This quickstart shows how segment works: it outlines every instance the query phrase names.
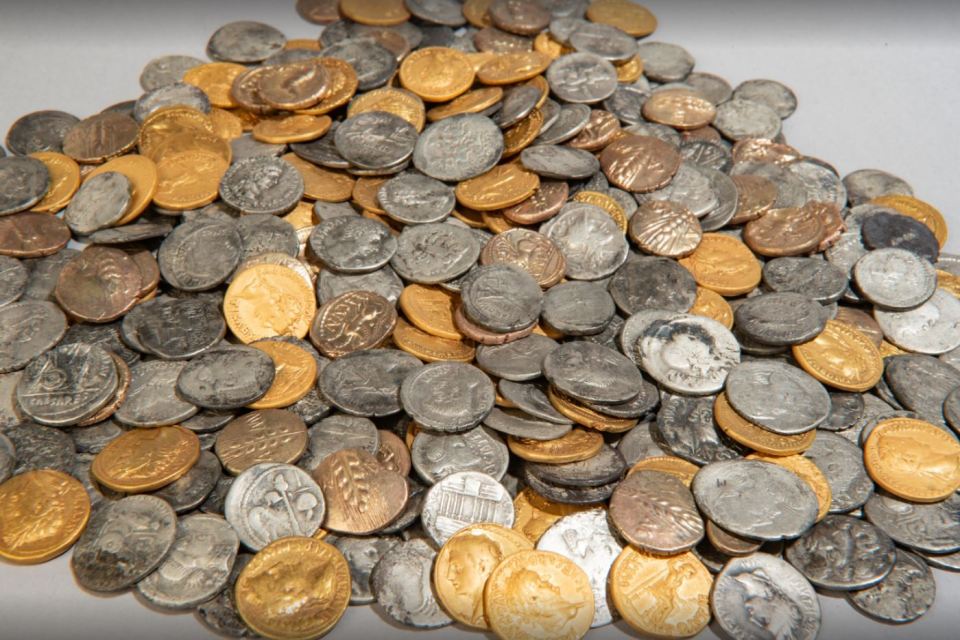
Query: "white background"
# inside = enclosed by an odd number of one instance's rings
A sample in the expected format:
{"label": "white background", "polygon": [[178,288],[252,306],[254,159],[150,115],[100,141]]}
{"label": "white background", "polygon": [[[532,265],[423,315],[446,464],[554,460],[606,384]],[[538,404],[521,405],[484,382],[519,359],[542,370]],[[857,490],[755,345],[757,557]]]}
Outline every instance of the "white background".
{"label": "white background", "polygon": [[[646,3],[660,19],[660,28],[653,38],[683,45],[697,58],[697,70],[718,73],[736,84],[749,78],[773,78],[790,85],[799,96],[799,111],[784,125],[788,141],[805,153],[832,162],[842,174],[868,167],[887,170],[911,182],[917,196],[937,206],[957,230],[960,218],[958,107],[960,103],[960,2],[912,1],[758,2],[650,1]],[[109,105],[139,96],[138,78],[143,65],[154,56],[177,53],[203,58],[207,39],[218,26],[237,19],[261,20],[282,29],[289,38],[316,37],[320,28],[302,21],[293,9],[293,0],[168,1],[106,0],[0,0],[0,134],[19,116],[38,109],[62,109],[83,118]],[[129,594],[105,598],[82,592],[73,581],[67,555],[39,567],[0,566],[0,638],[142,639],[211,637],[190,615],[165,615],[146,609]],[[939,595],[931,613],[908,627],[885,626],[859,615],[841,598],[822,596],[822,638],[851,640],[911,637],[917,640],[960,637],[960,575],[935,571]],[[480,636],[453,628],[428,633],[411,631],[384,622],[374,607],[350,608],[329,638],[439,638]],[[594,631],[591,638],[622,638],[627,630],[623,624]],[[960,230],[948,242],[948,250],[960,253]]]}

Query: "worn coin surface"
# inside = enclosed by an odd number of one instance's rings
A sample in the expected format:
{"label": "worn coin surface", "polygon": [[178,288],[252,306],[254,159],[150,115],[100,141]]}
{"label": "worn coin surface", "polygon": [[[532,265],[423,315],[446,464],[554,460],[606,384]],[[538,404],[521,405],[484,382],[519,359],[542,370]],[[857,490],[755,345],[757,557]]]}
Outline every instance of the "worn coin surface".
{"label": "worn coin surface", "polygon": [[895,553],[896,560],[891,571],[880,583],[860,591],[851,592],[847,596],[848,601],[859,610],[875,618],[890,623],[900,624],[914,620],[923,615],[932,606],[936,592],[936,586],[932,573],[923,559],[902,549],[897,549]]}
{"label": "worn coin surface", "polygon": [[413,467],[423,481],[432,485],[452,474],[461,471],[475,471],[483,473],[499,481],[506,473],[509,460],[507,445],[490,429],[482,425],[461,433],[433,433],[427,430],[418,431],[410,448]]}
{"label": "worn coin surface", "polygon": [[658,555],[673,555],[689,550],[698,544],[704,535],[704,524],[697,511],[693,496],[688,488],[674,476],[663,472],[643,470],[630,474],[614,491],[610,504],[610,519],[620,534],[629,542],[644,551]]}
{"label": "worn coin surface", "polygon": [[448,475],[429,489],[424,500],[421,518],[425,530],[438,545],[442,545],[455,533],[467,525],[482,522],[488,522],[512,528],[515,516],[512,500],[502,484],[485,474],[472,471],[465,471]]}
{"label": "worn coin surface", "polygon": [[238,475],[255,465],[266,463],[277,463],[292,464],[300,458],[306,449],[308,439],[307,430],[302,419],[290,411],[279,409],[267,409],[249,412],[228,422],[218,435],[214,450],[226,470],[233,475]]}
{"label": "worn coin surface", "polygon": [[408,414],[422,426],[435,430],[454,433],[467,430],[479,424],[493,409],[495,392],[493,384],[482,371],[471,365],[460,363],[434,363],[419,369],[404,380],[400,390],[400,400]]}
{"label": "worn coin surface", "polygon": [[327,503],[326,519],[322,521],[325,528],[331,531],[357,535],[366,535],[381,529],[400,514],[407,500],[409,489],[403,477],[385,467],[371,454],[359,449],[343,449],[325,457],[311,474],[319,483]]}
{"label": "worn coin surface", "polygon": [[892,541],[886,534],[870,523],[845,515],[831,515],[823,519],[809,531],[787,547],[785,554],[787,560],[803,573],[816,586],[835,591],[847,591],[863,589],[878,583],[885,578],[894,566],[897,552]]}
{"label": "worn coin surface", "polygon": [[[796,435],[811,430],[826,420],[830,411],[830,398],[823,386],[803,371],[782,362],[772,360],[762,361],[758,360],[739,364],[731,370],[727,378],[725,388],[727,397],[734,409],[748,420],[782,435]],[[765,399],[773,388],[777,397],[786,399],[780,406],[771,406]]]}
{"label": "worn coin surface", "polygon": [[450,625],[453,621],[441,607],[438,601],[431,578],[437,552],[428,541],[421,538],[415,538],[397,544],[383,555],[371,573],[371,587],[376,600],[388,615],[399,623],[418,628],[434,628]]}
{"label": "worn coin surface", "polygon": [[674,392],[702,395],[716,392],[723,388],[729,373],[737,368],[740,361],[740,347],[732,333],[720,323],[709,318],[685,314],[676,314],[661,322],[653,322],[643,333],[635,347],[640,361],[648,374],[665,387]]}
{"label": "worn coin surface", "polygon": [[642,384],[642,378],[639,371],[631,361],[614,350],[604,346],[584,341],[564,343],[546,355],[543,364],[544,374],[548,381],[561,391],[579,400],[610,404],[625,402],[635,397]]}
{"label": "worn coin surface", "polygon": [[126,432],[111,442],[95,457],[90,471],[99,483],[111,489],[128,493],[140,493],[157,489],[170,484],[187,473],[197,461],[200,455],[200,446],[198,438],[193,432],[178,426],[137,429]]}

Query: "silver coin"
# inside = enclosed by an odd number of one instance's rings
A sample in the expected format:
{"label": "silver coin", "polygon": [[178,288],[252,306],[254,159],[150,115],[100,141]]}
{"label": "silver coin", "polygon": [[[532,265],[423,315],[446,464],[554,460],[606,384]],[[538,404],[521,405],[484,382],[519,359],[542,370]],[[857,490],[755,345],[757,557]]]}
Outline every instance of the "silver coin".
{"label": "silver coin", "polygon": [[916,553],[931,567],[953,572],[960,572],[960,552],[956,552],[949,554],[939,554],[921,553]]}
{"label": "silver coin", "polygon": [[585,572],[589,579],[594,598],[595,608],[592,627],[599,627],[611,623],[616,616],[616,610],[608,596],[607,589],[607,579],[611,566],[624,547],[611,530],[605,510],[594,509],[562,517],[547,529],[536,543],[537,550],[555,552],[571,560]]}
{"label": "silver coin", "polygon": [[826,326],[826,319],[822,305],[802,294],[790,292],[774,292],[748,298],[736,307],[734,315],[735,324],[739,332],[753,341],[774,346],[784,346],[804,343],[818,336]]}
{"label": "silver coin", "polygon": [[455,533],[467,525],[485,522],[497,524],[507,527],[512,527],[515,516],[513,501],[504,486],[486,474],[473,471],[462,471],[447,476],[432,486],[427,492],[423,505],[421,518],[424,528],[434,542],[441,546]]}
{"label": "silver coin", "polygon": [[124,175],[117,172],[109,171],[91,177],[84,181],[64,211],[64,221],[76,235],[87,235],[113,225],[122,219],[128,209],[132,199],[132,186],[130,180]]}
{"label": "silver coin", "polygon": [[885,358],[885,371],[884,376],[897,401],[907,410],[915,412],[924,420],[940,425],[945,425],[945,401],[950,394],[960,386],[960,372],[950,366],[931,356],[909,354]]}
{"label": "silver coin", "polygon": [[600,102],[611,96],[618,86],[616,70],[612,63],[601,57],[592,53],[577,52],[563,55],[555,59],[547,69],[546,78],[554,95],[566,102],[573,103],[595,103]]}
{"label": "silver coin", "polygon": [[795,567],[814,585],[832,591],[849,591],[863,589],[876,584],[885,578],[893,568],[897,552],[891,539],[874,525],[856,518],[844,515],[829,515],[785,549],[785,557]]}
{"label": "silver coin", "polygon": [[24,368],[31,360],[57,345],[67,330],[66,316],[53,302],[25,300],[0,308],[0,373],[6,373]]}
{"label": "silver coin", "polygon": [[503,397],[516,406],[519,410],[541,420],[561,425],[571,425],[573,421],[557,411],[551,403],[542,385],[533,383],[519,383],[504,379],[498,381],[498,388]]}
{"label": "silver coin", "polygon": [[884,622],[900,624],[915,620],[925,614],[933,604],[936,594],[936,586],[932,572],[920,557],[899,548],[896,552],[896,561],[891,572],[879,583],[864,590],[847,593],[847,599],[858,610]]}
{"label": "silver coin", "polygon": [[432,568],[437,552],[425,539],[413,539],[399,543],[384,553],[373,569],[370,578],[371,589],[378,603],[389,617],[405,626],[421,628],[434,628],[448,625],[454,622],[442,610],[437,600],[432,582]]}
{"label": "silver coin", "polygon": [[138,123],[142,123],[152,114],[161,109],[176,106],[185,106],[206,113],[210,113],[211,107],[209,99],[204,91],[193,85],[181,82],[175,82],[147,92],[138,98],[133,108],[132,116]]}
{"label": "silver coin", "polygon": [[196,221],[180,224],[165,238],[158,251],[157,258],[161,274],[166,282],[183,291],[202,291],[211,289],[225,282],[239,264],[243,253],[243,243],[237,226],[232,223],[205,221]]}
{"label": "silver coin", "polygon": [[624,234],[610,215],[598,207],[585,203],[567,203],[559,214],[541,225],[539,231],[558,246],[563,253],[567,263],[566,276],[571,279],[580,280],[598,280],[612,274],[626,261],[629,251],[628,243]]}
{"label": "silver coin", "polygon": [[853,275],[860,293],[873,304],[891,310],[901,310],[915,308],[930,299],[937,287],[937,276],[932,264],[911,251],[897,248],[885,248],[868,252],[857,261],[853,268]]}
{"label": "silver coin", "polygon": [[233,567],[228,577],[226,586],[218,595],[197,607],[194,616],[204,627],[221,636],[237,638],[256,638],[260,637],[247,627],[237,611],[234,599],[235,583],[241,572],[253,558],[253,554],[245,553],[238,553],[234,562]]}
{"label": "silver coin", "polygon": [[741,448],[729,440],[718,431],[713,420],[713,408],[715,397],[711,396],[693,397],[663,393],[655,429],[651,429],[653,439],[660,448],[674,455],[699,465],[741,458]]}
{"label": "silver coin", "polygon": [[462,26],[466,21],[462,12],[460,4],[452,0],[406,0],[404,4],[414,16],[429,23],[454,27]]}
{"label": "silver coin", "polygon": [[401,542],[401,538],[394,536],[370,536],[364,537],[342,536],[337,535],[331,542],[341,552],[348,563],[351,575],[351,590],[350,605],[368,604],[375,601],[371,588],[370,576],[375,566],[385,553]]}
{"label": "silver coin", "polygon": [[[249,134],[245,134],[230,141],[232,162],[237,162],[251,158],[266,157],[278,158],[283,154],[286,149],[286,145],[274,144],[269,144],[255,139]],[[344,165],[348,164],[344,160]]]}
{"label": "silver coin", "polygon": [[484,419],[483,424],[500,433],[524,439],[543,441],[554,440],[565,435],[572,429],[572,425],[539,419],[520,410],[494,408],[488,416]]}
{"label": "silver coin", "polygon": [[22,376],[22,371],[12,372],[13,373],[0,374],[0,433],[4,430],[18,425],[22,423],[24,419],[23,414],[15,398],[15,391],[20,379]]}
{"label": "silver coin", "polygon": [[482,473],[496,480],[501,480],[506,472],[510,456],[506,444],[491,430],[483,426],[479,426],[464,432],[453,434],[429,432],[423,429],[417,433],[410,451],[413,467],[419,477],[425,482],[432,485],[454,473],[462,471],[474,471]]}
{"label": "silver coin", "polygon": [[167,610],[179,610],[190,609],[218,594],[226,585],[239,548],[239,541],[236,533],[222,517],[208,514],[194,514],[182,518],[177,524],[177,533],[174,543],[165,559],[156,569],[137,584],[137,594],[152,605]]}
{"label": "silver coin", "polygon": [[679,133],[674,129],[665,125],[642,122],[623,128],[624,131],[631,134],[657,138],[662,141],[675,147],[681,146],[681,138]]}
{"label": "silver coin", "polygon": [[373,455],[377,454],[380,444],[379,433],[374,423],[366,418],[341,414],[336,414],[322,419],[308,429],[308,453],[298,462],[298,466],[308,471],[313,471],[329,455],[343,449],[361,449]]}
{"label": "silver coin", "polygon": [[[586,104],[562,103],[556,120],[547,127],[546,122],[536,140],[536,144],[551,145],[557,145],[572,139],[584,129],[588,123],[592,111]],[[612,95],[608,100],[614,99]]]}
{"label": "silver coin", "polygon": [[575,180],[587,178],[595,174],[600,168],[599,162],[593,154],[583,150],[565,146],[537,144],[523,149],[520,155],[521,163],[529,170],[539,175],[543,178],[561,180]]}
{"label": "silver coin", "polygon": [[499,127],[488,117],[475,114],[464,114],[442,119],[428,126],[417,139],[413,155],[413,162],[418,170],[430,177],[447,182],[460,182],[477,176],[493,168],[500,159],[504,149],[503,137]]}
{"label": "silver coin", "polygon": [[477,345],[476,363],[479,367],[492,375],[505,380],[519,382],[537,379],[542,373],[542,366],[543,358],[551,351],[560,345],[551,338],[537,334],[533,334],[518,340],[501,345]]}
{"label": "silver coin", "polygon": [[158,498],[146,495],[137,495],[115,500],[103,500],[96,505],[86,528],[74,547],[72,559],[73,574],[83,589],[98,592],[116,592],[132,586],[155,570],[167,556],[176,539],[177,517],[169,504]]}
{"label": "silver coin", "polygon": [[728,81],[720,77],[713,74],[698,72],[692,72],[685,78],[684,82],[693,87],[696,92],[702,97],[715,105],[719,105],[728,100],[732,97],[732,88]]}
{"label": "silver coin", "polygon": [[151,313],[138,322],[135,328],[140,345],[150,352],[164,359],[171,360],[182,360],[202,354],[220,343],[226,332],[226,323],[218,308],[212,303],[200,298],[168,298],[162,300],[158,299],[151,307]]}
{"label": "silver coin", "polygon": [[400,389],[400,400],[407,413],[423,427],[449,433],[456,433],[475,427],[487,416],[494,407],[495,389],[487,375],[472,365],[452,362],[437,362],[423,367],[411,373],[404,380]]}
{"label": "silver coin", "polygon": [[883,195],[913,195],[913,190],[907,182],[900,178],[884,171],[872,169],[863,169],[851,173],[843,178],[843,183],[848,193],[849,202],[851,206],[858,206]]}
{"label": "silver coin", "polygon": [[543,299],[542,318],[552,328],[566,335],[573,336],[594,335],[603,331],[617,312],[613,298],[602,285],[592,282],[573,281],[556,285],[547,290]]}
{"label": "silver coin", "polygon": [[265,214],[248,214],[240,218],[237,223],[237,229],[240,234],[243,246],[242,264],[237,268],[237,273],[247,266],[246,263],[261,255],[277,253],[295,257],[299,254],[299,242],[296,231],[288,222],[273,215]]}
{"label": "silver coin", "polygon": [[473,323],[485,329],[499,333],[506,333],[525,329],[536,323],[542,308],[543,293],[539,285],[527,271],[509,264],[495,264],[480,267],[470,272],[461,283],[461,300],[463,313]]}
{"label": "silver coin", "polygon": [[804,453],[820,470],[826,478],[831,490],[830,513],[846,513],[863,506],[873,493],[874,485],[870,479],[863,464],[862,451],[844,438],[836,434],[819,430],[813,443]]}
{"label": "silver coin", "polygon": [[408,491],[408,497],[407,502],[404,508],[396,518],[380,530],[380,534],[385,535],[403,533],[410,529],[419,518],[423,499],[425,497],[426,487],[414,479],[407,477],[406,480]]}
{"label": "silver coin", "polygon": [[799,179],[805,189],[808,201],[832,204],[842,210],[847,204],[847,193],[839,176],[831,169],[813,160],[801,160],[786,166],[787,171]]}
{"label": "silver coin", "polygon": [[569,35],[568,42],[576,51],[594,54],[612,62],[626,62],[638,53],[637,40],[614,26],[596,23],[583,22]]}
{"label": "silver coin", "polygon": [[69,435],[73,441],[77,452],[95,454],[100,452],[106,445],[124,432],[122,428],[110,419],[90,426],[73,428],[69,431]]}
{"label": "silver coin", "polygon": [[658,555],[672,555],[691,549],[704,537],[705,529],[690,490],[676,476],[658,471],[642,470],[631,474],[619,484],[611,497],[609,515],[613,524],[624,539],[644,551]]}
{"label": "silver coin", "polygon": [[831,401],[831,410],[830,415],[826,421],[820,425],[820,429],[834,432],[843,431],[849,429],[859,422],[865,410],[865,403],[864,396],[859,393],[843,393],[835,392],[829,392]]}
{"label": "silver coin", "polygon": [[563,504],[584,505],[595,505],[609,499],[619,484],[618,482],[612,482],[608,484],[591,487],[574,487],[551,484],[544,482],[524,468],[522,478],[524,484],[536,493],[552,501]]}
{"label": "silver coin", "polygon": [[208,451],[202,451],[198,462],[183,476],[176,481],[151,494],[157,497],[162,498],[170,504],[178,514],[191,511],[199,506],[214,489],[222,474],[221,466],[217,457]]}
{"label": "silver coin", "polygon": [[698,395],[714,393],[722,389],[730,374],[737,368],[740,361],[740,347],[735,337],[725,326],[710,318],[678,313],[675,317],[662,321],[655,321],[645,330],[637,343],[637,351],[644,370],[661,385],[674,392]]}
{"label": "silver coin", "polygon": [[652,433],[653,422],[640,422],[639,424],[623,435],[616,445],[618,450],[623,457],[627,466],[631,467],[641,460],[651,457],[658,456],[670,455],[669,451],[662,448],[656,441]]}
{"label": "silver coin", "polygon": [[397,251],[390,263],[393,268],[404,280],[424,284],[435,284],[447,281],[467,273],[476,262],[480,253],[481,245],[470,230],[446,223],[432,223],[405,227],[397,239]]}
{"label": "silver coin", "polygon": [[179,374],[176,387],[180,397],[197,406],[217,410],[239,409],[261,398],[269,389],[275,378],[275,367],[272,359],[261,350],[243,346],[234,346],[224,349],[216,349],[192,359]]}
{"label": "silver coin", "polygon": [[50,183],[50,177],[49,172],[43,162],[34,158],[24,157],[2,157],[0,161],[0,184],[4,185],[3,191],[0,195],[0,216],[27,210],[42,200],[47,193]]}
{"label": "silver coin", "polygon": [[746,81],[737,86],[732,95],[733,99],[741,99],[761,103],[775,111],[780,118],[785,119],[794,113],[797,107],[797,98],[793,91],[781,83],[773,80],[758,79]]}
{"label": "silver coin", "polygon": [[567,342],[549,353],[545,358],[543,364],[544,375],[553,386],[576,399],[604,404],[614,404],[628,401],[636,396],[642,384],[642,377],[636,366],[627,358],[615,350],[585,341]]}
{"label": "silver coin", "polygon": [[404,287],[402,281],[393,269],[387,265],[377,270],[368,273],[356,274],[345,274],[326,270],[322,270],[317,279],[317,293],[318,301],[322,304],[342,294],[353,291],[369,291],[377,294],[396,305]]}
{"label": "silver coin", "polygon": [[112,228],[102,229],[91,234],[87,239],[90,244],[113,245],[119,245],[166,237],[172,230],[172,226],[164,223],[157,223],[143,222]]}
{"label": "silver coin", "polygon": [[702,218],[717,208],[720,202],[708,176],[696,165],[689,162],[683,162],[668,185],[652,192],[634,194],[639,204],[650,201],[669,201],[682,205],[698,218]]}
{"label": "silver coin", "polygon": [[410,373],[423,366],[418,359],[402,351],[391,349],[376,349],[352,353],[334,360],[321,371],[318,383],[321,394],[335,406],[346,413],[370,417],[384,416],[399,413],[402,409],[400,402],[400,386]]}
{"label": "silver coin", "polygon": [[521,84],[506,90],[501,101],[501,107],[492,117],[493,121],[502,129],[506,129],[516,124],[528,116],[536,107],[541,97],[541,92],[533,86]]}
{"label": "silver coin", "polygon": [[226,496],[234,481],[233,477],[223,474],[221,474],[216,483],[215,487],[202,503],[198,509],[202,512],[223,515]]}
{"label": "silver coin", "polygon": [[590,458],[581,461],[558,464],[536,463],[527,461],[524,465],[527,471],[544,482],[561,486],[580,487],[599,486],[620,480],[626,471],[626,464],[621,453],[611,446],[604,444],[598,453]]}
{"label": "silver coin", "polygon": [[620,351],[637,364],[641,364],[638,349],[639,342],[646,330],[656,323],[661,323],[674,319],[683,318],[682,314],[676,312],[656,309],[645,309],[629,316],[624,323],[619,333],[617,341]]}
{"label": "silver coin", "polygon": [[637,256],[630,259],[618,269],[609,282],[608,289],[619,310],[628,316],[646,309],[661,309],[670,311],[685,312],[692,307],[696,298],[697,285],[692,275],[675,261],[669,258],[646,256]]}
{"label": "silver coin", "polygon": [[51,469],[70,474],[75,464],[76,454],[74,444],[70,437],[62,431],[30,422],[26,422],[6,430],[5,434],[13,447],[15,466],[12,472],[16,475],[38,469]]}
{"label": "silver coin", "polygon": [[325,502],[320,488],[307,472],[291,465],[274,463],[261,463],[248,468],[235,479],[227,494],[224,506],[224,514],[227,520],[236,531],[241,542],[249,548],[256,551],[274,541],[287,536],[312,536],[321,525],[325,514]]}
{"label": "silver coin", "polygon": [[684,161],[701,168],[706,167],[721,171],[728,171],[732,165],[732,154],[723,144],[706,140],[687,140],[681,144],[680,151]]}
{"label": "silver coin", "polygon": [[[769,430],[782,435],[795,435],[810,431],[826,420],[830,412],[830,398],[825,388],[816,380],[800,369],[776,360],[755,360],[737,365],[728,374],[725,389],[728,398],[734,409],[746,419]],[[768,401],[771,397],[779,399],[775,404]]]}
{"label": "silver coin", "polygon": [[140,363],[131,368],[132,377],[127,396],[114,415],[115,419],[122,424],[137,427],[152,427],[177,424],[197,413],[198,407],[183,399],[176,392],[177,378],[186,366],[186,362],[154,360]]}
{"label": "silver coin", "polygon": [[642,114],[643,106],[650,94],[646,92],[632,89],[628,87],[618,86],[614,93],[603,102],[603,107],[617,117],[622,124],[633,125],[643,124],[646,122]]}
{"label": "silver coin", "polygon": [[191,56],[179,55],[167,55],[153,59],[145,65],[140,75],[139,80],[141,88],[147,92],[172,84],[183,81],[184,74],[189,70],[204,63],[203,60]]}
{"label": "silver coin", "polygon": [[24,156],[37,152],[46,151],[61,152],[63,139],[67,132],[80,121],[73,115],[60,111],[45,110],[30,113],[21,117],[12,124],[6,136],[5,143],[11,154],[18,156]]}
{"label": "silver coin", "polygon": [[220,196],[226,204],[246,214],[260,214],[279,215],[291,211],[303,197],[304,187],[303,179],[297,169],[282,159],[267,157],[255,157],[242,160],[233,164],[222,178],[220,185]]}
{"label": "silver coin", "polygon": [[405,161],[411,157],[418,137],[416,129],[410,123],[396,115],[382,111],[370,111],[346,118],[336,129],[334,140],[335,146],[342,157],[355,166],[368,169],[384,169]]}
{"label": "silver coin", "polygon": [[656,82],[675,82],[684,80],[690,73],[695,63],[694,58],[683,48],[674,44],[659,42],[642,42],[638,48],[638,52],[644,64],[644,73],[647,78]]}
{"label": "silver coin", "polygon": [[312,253],[330,269],[344,273],[364,273],[378,270],[385,266],[397,252],[398,242],[385,225],[369,219],[356,216],[344,216],[326,220],[315,226],[309,236],[308,245]]}
{"label": "silver coin", "polygon": [[[334,139],[337,123],[333,122],[328,133],[316,140],[308,142],[291,144],[290,149],[299,157],[318,166],[337,169],[349,169],[350,163],[340,156],[334,143]],[[276,145],[281,147],[277,155],[283,154],[284,145]]]}
{"label": "silver coin", "polygon": [[802,574],[785,561],[766,553],[756,553],[749,556],[730,560],[717,575],[711,594],[710,601],[714,617],[721,629],[732,637],[745,640],[764,640],[777,637],[798,640],[815,640],[819,632],[821,620],[821,610],[815,590]]}
{"label": "silver coin", "polygon": [[254,63],[262,61],[281,50],[286,42],[286,38],[280,31],[263,23],[247,21],[231,22],[221,27],[212,35],[207,44],[207,53],[212,59],[229,62],[244,63]]}
{"label": "silver coin", "polygon": [[327,47],[321,51],[321,56],[338,58],[347,62],[354,68],[359,83],[358,87],[362,92],[384,85],[395,73],[397,66],[397,60],[393,53],[378,43],[375,39],[367,37],[352,37],[341,40],[337,43]]}
{"label": "silver coin", "polygon": [[14,258],[7,256],[0,256],[0,307],[5,306],[17,301],[23,294],[26,289],[29,276],[29,272],[22,262]]}
{"label": "silver coin", "polygon": [[418,224],[442,222],[453,210],[456,202],[453,188],[434,178],[413,172],[405,172],[385,182],[378,191],[378,200],[381,206],[391,218],[405,224]]}
{"label": "silver coin", "polygon": [[927,504],[912,503],[878,491],[866,503],[863,510],[867,519],[885,532],[897,543],[922,552],[940,554],[960,551],[960,495],[954,494],[945,500],[937,503]]}
{"label": "silver coin", "polygon": [[316,201],[313,205],[313,212],[316,219],[321,222],[331,218],[345,216],[353,216],[358,215],[357,211],[347,202],[331,203],[330,202]]}
{"label": "silver coin", "polygon": [[936,355],[948,352],[960,346],[960,300],[945,291],[938,289],[928,300],[916,308],[904,311],[874,310],[874,317],[889,341],[905,350],[917,353]]}
{"label": "silver coin", "polygon": [[775,111],[762,103],[734,98],[718,106],[713,125],[718,130],[726,137],[734,141],[751,138],[775,139],[781,134],[781,119]]}
{"label": "silver coin", "polygon": [[844,270],[823,259],[800,257],[782,257],[765,262],[763,269],[764,284],[775,292],[789,292],[800,293],[822,304],[835,302],[841,298],[848,285],[848,278]]}

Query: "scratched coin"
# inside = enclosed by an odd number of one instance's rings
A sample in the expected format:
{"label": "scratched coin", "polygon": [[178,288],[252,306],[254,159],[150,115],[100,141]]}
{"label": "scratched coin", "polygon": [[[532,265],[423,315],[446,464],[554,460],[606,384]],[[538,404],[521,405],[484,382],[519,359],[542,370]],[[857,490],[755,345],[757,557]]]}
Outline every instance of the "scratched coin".
{"label": "scratched coin", "polygon": [[5,373],[22,369],[32,360],[57,344],[63,338],[67,328],[67,319],[61,310],[52,302],[26,300],[0,308],[0,372]]}
{"label": "scratched coin", "polygon": [[177,390],[180,396],[199,407],[218,410],[237,409],[257,400],[267,392],[274,379],[274,365],[270,357],[260,350],[244,346],[236,346],[226,349],[217,349],[193,358],[178,375]]}
{"label": "scratched coin", "polygon": [[829,515],[785,549],[785,558],[816,586],[834,591],[849,591],[867,588],[881,582],[893,569],[897,553],[892,540],[874,525],[859,519],[844,515]]}
{"label": "scratched coin", "polygon": [[924,615],[933,604],[936,592],[936,584],[932,573],[923,559],[902,549],[895,551],[896,561],[888,575],[878,584],[859,591],[854,591],[847,594],[848,601],[859,610],[875,618],[889,623],[900,624],[912,621]]}
{"label": "scratched coin", "polygon": [[390,618],[401,624],[418,628],[436,628],[452,624],[453,620],[440,607],[432,582],[432,568],[438,551],[426,540],[415,538],[398,544],[384,554],[371,573],[370,582],[372,591],[377,601]]}
{"label": "scratched coin", "polygon": [[488,427],[480,426],[460,433],[439,433],[422,430],[417,432],[410,450],[413,468],[422,480],[431,485],[454,473],[462,471],[475,471],[486,474],[496,480],[501,480],[506,472],[510,457],[505,442]]}

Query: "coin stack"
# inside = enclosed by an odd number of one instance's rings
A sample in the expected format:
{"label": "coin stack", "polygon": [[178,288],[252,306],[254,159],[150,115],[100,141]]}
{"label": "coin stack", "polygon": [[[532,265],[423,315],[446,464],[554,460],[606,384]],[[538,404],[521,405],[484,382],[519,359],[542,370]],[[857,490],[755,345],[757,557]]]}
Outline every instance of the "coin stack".
{"label": "coin stack", "polygon": [[193,612],[213,632],[236,637],[314,639],[333,629],[349,605],[374,604],[401,625],[428,629],[456,623],[506,639],[579,638],[619,617],[643,635],[696,636],[711,620],[731,638],[815,638],[821,625],[817,589],[839,593],[869,617],[899,624],[917,619],[934,603],[934,568],[960,570],[960,257],[941,253],[948,232],[942,215],[899,178],[875,169],[846,174],[786,143],[781,127],[798,105],[792,90],[773,80],[728,81],[696,70],[690,53],[677,45],[645,40],[657,27],[650,11],[624,0],[302,0],[299,14],[323,28],[318,40],[290,40],[266,24],[235,21],[212,34],[205,60],[176,54],[151,61],[142,72],[142,96],[81,120],[59,110],[30,113],[12,124],[0,176],[0,558],[22,564],[45,562],[71,549],[76,582],[94,593],[133,590],[154,608]]}

